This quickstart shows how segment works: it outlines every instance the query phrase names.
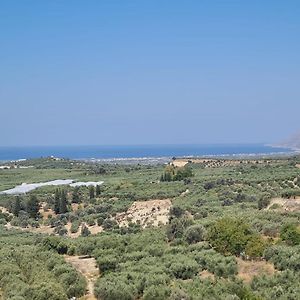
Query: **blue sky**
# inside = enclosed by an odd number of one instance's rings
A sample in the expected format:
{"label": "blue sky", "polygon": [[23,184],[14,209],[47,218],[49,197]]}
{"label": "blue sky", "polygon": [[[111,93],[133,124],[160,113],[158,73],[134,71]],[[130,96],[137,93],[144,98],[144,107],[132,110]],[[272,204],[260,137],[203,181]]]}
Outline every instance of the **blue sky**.
{"label": "blue sky", "polygon": [[0,4],[0,129],[0,146],[10,145],[141,144],[190,144],[276,142],[299,130],[300,94],[300,1],[257,0],[249,1],[205,0],[201,1],[129,0],[91,0],[87,1],[65,0],[32,1],[2,0]]}

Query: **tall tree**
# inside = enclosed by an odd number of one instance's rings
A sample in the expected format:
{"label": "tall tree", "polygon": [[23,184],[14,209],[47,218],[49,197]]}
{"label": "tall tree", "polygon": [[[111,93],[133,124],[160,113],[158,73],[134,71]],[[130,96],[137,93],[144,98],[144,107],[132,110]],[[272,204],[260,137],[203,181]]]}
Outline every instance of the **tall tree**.
{"label": "tall tree", "polygon": [[59,213],[62,214],[66,213],[68,211],[67,206],[67,194],[65,190],[61,190],[60,196],[59,209]]}
{"label": "tall tree", "polygon": [[96,185],[96,197],[100,195],[101,194],[101,190],[100,185]]}
{"label": "tall tree", "polygon": [[56,189],[55,192],[54,206],[54,210],[56,214],[59,214],[60,212],[60,190],[58,189]]}
{"label": "tall tree", "polygon": [[15,199],[14,203],[13,204],[13,208],[12,213],[16,216],[18,216],[21,209],[22,209],[21,204],[21,200],[19,196],[18,195]]}
{"label": "tall tree", "polygon": [[89,197],[90,199],[94,199],[95,197],[95,188],[92,184],[89,188]]}
{"label": "tall tree", "polygon": [[27,203],[27,208],[26,210],[30,217],[36,219],[39,215],[39,202],[36,196],[35,195],[31,195]]}
{"label": "tall tree", "polygon": [[79,187],[75,187],[72,194],[72,202],[75,203],[79,203],[80,201],[79,191]]}

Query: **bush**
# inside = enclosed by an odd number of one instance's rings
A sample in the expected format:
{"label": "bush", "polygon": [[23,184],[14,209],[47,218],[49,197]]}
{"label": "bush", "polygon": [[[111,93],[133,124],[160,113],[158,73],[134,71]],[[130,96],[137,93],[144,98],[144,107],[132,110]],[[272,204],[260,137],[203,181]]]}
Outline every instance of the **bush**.
{"label": "bush", "polygon": [[225,257],[214,250],[212,249],[208,249],[206,250],[205,249],[198,251],[194,250],[192,253],[199,266],[202,270],[207,270],[212,273],[219,277],[223,277],[226,278],[235,275],[237,272],[237,264],[236,260],[234,256],[229,256]]}
{"label": "bush", "polygon": [[167,260],[166,265],[171,275],[178,279],[187,279],[191,278],[198,273],[199,269],[199,266],[195,259],[181,255],[176,255],[176,256],[168,258],[169,257],[164,258]]}
{"label": "bush", "polygon": [[[189,165],[187,165],[183,167],[175,167],[171,165],[167,165],[169,166],[166,166],[164,172],[161,176],[160,181],[162,182],[179,181],[187,179],[193,176],[194,176],[192,169]],[[189,182],[191,181],[187,181],[185,182]]]}
{"label": "bush", "polygon": [[267,207],[270,203],[270,201],[271,201],[269,197],[265,196],[261,198],[258,201],[258,209],[260,210]]}
{"label": "bush", "polygon": [[81,228],[81,236],[85,237],[90,235],[91,233],[87,226],[84,224],[83,224]]}
{"label": "bush", "polygon": [[79,229],[80,224],[79,221],[77,221],[77,220],[73,222],[70,229],[71,233],[77,233]]}
{"label": "bush", "polygon": [[177,218],[179,218],[183,216],[184,214],[184,210],[180,207],[176,206],[172,206],[174,207],[171,207],[170,212],[171,213],[169,213],[172,218],[173,216]]}
{"label": "bush", "polygon": [[185,231],[184,236],[186,241],[190,244],[196,243],[204,240],[205,234],[205,230],[203,226],[201,225],[195,225],[188,227]]}
{"label": "bush", "polygon": [[264,253],[265,258],[273,263],[277,269],[282,270],[286,270],[291,269],[289,270],[299,271],[300,269],[300,248],[299,246],[289,247],[280,245],[276,246],[273,246],[266,249]]}
{"label": "bush", "polygon": [[248,257],[253,258],[255,258],[262,257],[264,252],[266,248],[266,243],[261,237],[257,235],[253,235],[248,241],[245,249],[245,253]]}
{"label": "bush", "polygon": [[264,249],[264,245],[262,239],[251,231],[249,225],[240,219],[227,218],[219,219],[219,220],[210,226],[208,234],[208,239],[213,247],[219,252],[225,255],[233,254],[236,255],[240,255],[246,251],[250,254],[256,256],[261,255]]}
{"label": "bush", "polygon": [[111,219],[107,219],[103,221],[102,226],[104,230],[109,230],[113,229],[113,228],[118,226],[117,222],[115,220]]}
{"label": "bush", "polygon": [[133,300],[135,299],[135,295],[133,291],[132,287],[128,286],[128,284],[119,278],[114,277],[112,278],[108,277],[110,278],[99,278],[96,283],[95,286],[95,294],[97,298],[97,299],[106,300]]}
{"label": "bush", "polygon": [[167,227],[167,236],[170,242],[176,238],[182,238],[186,228],[191,225],[193,221],[190,219],[186,217],[182,217],[184,218],[176,218],[171,220]]}
{"label": "bush", "polygon": [[52,285],[47,282],[40,282],[36,284],[30,289],[30,291],[28,299],[43,300],[67,300],[68,298],[59,285],[53,284]]}
{"label": "bush", "polygon": [[298,227],[294,224],[287,224],[283,226],[280,232],[280,238],[290,245],[296,245],[300,244],[300,231]]}
{"label": "bush", "polygon": [[169,298],[169,300],[189,300],[191,299],[187,293],[183,290],[179,288],[174,288],[173,290],[172,288],[171,294]]}
{"label": "bush", "polygon": [[100,272],[112,271],[116,269],[117,263],[118,261],[116,257],[112,255],[108,255],[104,256],[101,256],[97,258],[97,264],[100,270]]}
{"label": "bush", "polygon": [[54,232],[59,235],[62,236],[66,235],[68,232],[66,228],[64,227],[66,226],[60,225],[56,227],[55,226]]}
{"label": "bush", "polygon": [[145,300],[164,300],[168,298],[168,296],[170,293],[169,289],[162,285],[157,285],[159,286],[152,286],[148,288],[144,291],[144,295],[142,299]]}

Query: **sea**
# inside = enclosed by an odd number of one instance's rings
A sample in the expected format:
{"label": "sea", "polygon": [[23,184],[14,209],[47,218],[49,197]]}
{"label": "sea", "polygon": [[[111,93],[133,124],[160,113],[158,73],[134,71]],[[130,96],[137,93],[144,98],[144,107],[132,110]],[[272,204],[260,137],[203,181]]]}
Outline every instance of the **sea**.
{"label": "sea", "polygon": [[48,157],[65,158],[82,160],[101,161],[153,161],[166,160],[175,157],[236,157],[275,156],[287,155],[294,154],[293,150],[285,148],[274,147],[262,144],[216,144],[214,145],[140,145],[118,146],[38,146],[0,147],[0,161],[11,161],[35,158]]}

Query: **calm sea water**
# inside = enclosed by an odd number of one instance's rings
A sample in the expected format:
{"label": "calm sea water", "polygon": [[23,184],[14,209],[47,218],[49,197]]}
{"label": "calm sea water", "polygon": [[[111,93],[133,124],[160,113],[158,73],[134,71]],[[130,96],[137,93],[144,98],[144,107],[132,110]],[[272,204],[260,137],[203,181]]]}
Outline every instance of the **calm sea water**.
{"label": "calm sea water", "polygon": [[241,155],[248,155],[275,154],[292,153],[291,150],[283,148],[275,148],[260,144],[245,144],[241,145],[153,145],[131,146],[69,146],[17,147],[0,147],[0,161],[45,157],[50,156],[75,159],[100,159],[123,158],[167,157],[198,156],[221,156],[226,155],[230,156]]}

